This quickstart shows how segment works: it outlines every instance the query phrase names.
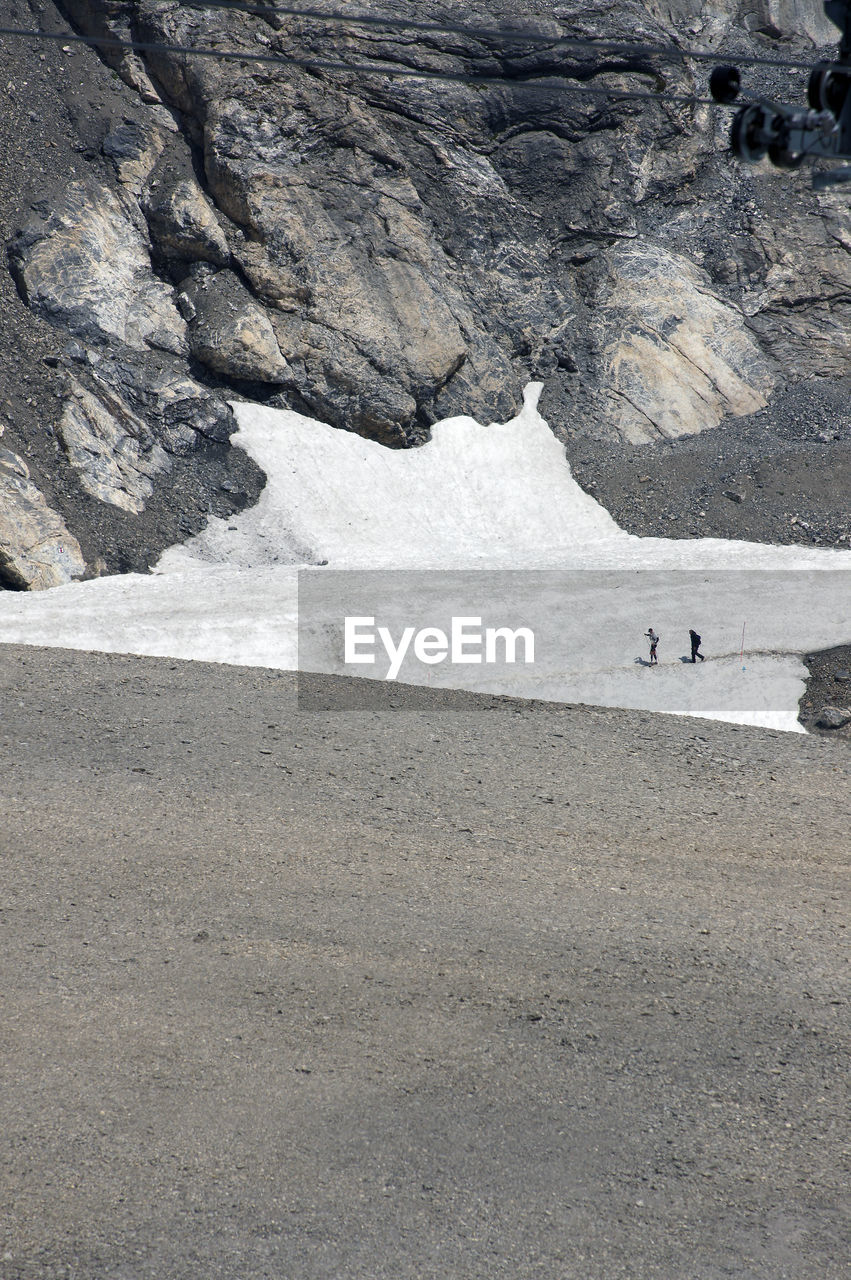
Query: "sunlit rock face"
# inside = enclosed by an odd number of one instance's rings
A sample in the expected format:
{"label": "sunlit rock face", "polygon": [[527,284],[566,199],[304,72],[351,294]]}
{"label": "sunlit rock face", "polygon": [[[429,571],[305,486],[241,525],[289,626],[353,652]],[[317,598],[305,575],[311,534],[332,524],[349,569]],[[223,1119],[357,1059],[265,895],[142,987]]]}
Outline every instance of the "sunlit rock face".
{"label": "sunlit rock face", "polygon": [[[103,188],[74,189],[73,209],[20,242],[20,276],[34,303],[78,329],[80,308],[113,339],[186,351],[226,381],[263,384],[288,404],[389,444],[416,443],[435,418],[461,410],[492,419],[517,409],[519,388],[529,374],[545,377],[569,429],[632,441],[694,433],[763,407],[788,379],[844,373],[849,353],[825,299],[845,307],[851,222],[840,201],[811,194],[790,174],[777,184],[733,162],[723,145],[728,113],[672,100],[674,95],[706,95],[707,64],[625,53],[603,63],[591,50],[560,47],[558,36],[579,34],[670,46],[674,37],[698,50],[725,46],[770,54],[780,33],[810,50],[839,36],[817,6],[778,0],[701,5],[691,0],[632,0],[617,8],[539,3],[519,15],[499,0],[467,6],[461,23],[471,34],[438,30],[441,20],[459,26],[458,12],[423,2],[405,14],[434,30],[360,26],[327,19],[223,12],[129,1],[103,12],[80,0],[68,6],[83,28],[185,47],[219,46],[280,61],[220,62],[154,50],[132,58],[103,50],[146,101],[154,90],[174,114],[179,135],[167,137],[160,118],[146,140],[123,125],[108,142],[125,199],[137,199],[155,262],[163,259],[177,287],[202,263],[209,269],[200,298],[186,288],[180,316],[159,278],[142,287],[138,272],[151,263],[137,231]],[[69,236],[82,220],[109,247],[102,263],[86,252],[92,285],[69,307]],[[590,96],[588,88],[662,92],[660,103]],[[463,78],[439,81],[392,74],[411,67]],[[181,143],[201,157],[191,173],[174,158]],[[299,65],[306,60],[348,65],[352,72]],[[357,72],[365,60],[387,75]]]}
{"label": "sunlit rock face", "polygon": [[605,362],[603,380],[609,394],[611,420],[632,443],[699,432],[717,425],[728,413],[738,417],[764,408],[776,376],[750,332],[740,312],[716,294],[707,275],[682,256],[671,254],[659,247],[643,245],[617,249],[600,256],[595,302],[600,318],[593,327]]}
{"label": "sunlit rock face", "polygon": [[[795,387],[811,395],[851,373],[851,208],[841,190],[813,193],[808,173],[742,165],[728,151],[730,110],[706,104],[710,61],[641,50],[682,48],[732,62],[739,55],[810,60],[829,54],[839,35],[818,6],[790,0],[626,0],[619,5],[475,0],[463,8],[418,0],[403,10],[366,0],[356,11],[397,25],[341,22],[338,0],[315,0],[310,17],[130,0],[68,0],[62,9],[83,31],[140,43],[133,54],[103,45],[99,57],[115,66],[124,102],[81,149],[90,165],[18,211],[8,254],[21,302],[55,326],[66,423],[56,434],[92,498],[132,514],[151,510],[149,490],[180,504],[176,471],[155,450],[210,462],[191,432],[225,445],[231,398],[291,409],[395,448],[422,445],[435,421],[463,413],[485,422],[510,419],[530,377],[544,382],[542,406],[561,441],[612,449],[689,438],[767,410]],[[83,430],[72,378],[104,407],[88,414],[89,425],[122,402],[115,429],[128,438],[117,477],[115,448],[102,435],[87,466],[73,439]],[[794,96],[787,71],[745,66],[746,86],[769,97]],[[186,406],[174,428],[173,388],[184,382],[198,388],[186,400],[203,411],[196,427]],[[631,49],[603,57],[598,49],[563,42],[576,36],[627,42]],[[189,56],[177,48],[245,54],[245,61]],[[217,507],[211,481],[192,511]],[[76,518],[97,528],[97,519],[81,507]],[[114,526],[116,546],[133,531]]]}
{"label": "sunlit rock face", "polygon": [[59,430],[62,443],[73,465],[80,474],[82,487],[94,497],[130,512],[140,513],[153,490],[152,476],[169,469],[168,456],[151,438],[144,424],[123,401],[114,396],[98,397],[74,379],[70,386]]}
{"label": "sunlit rock face", "polygon": [[49,506],[43,495],[32,480],[26,463],[19,456],[0,446],[0,571],[7,582],[18,589],[41,590],[69,583],[83,577],[87,568],[79,543],[68,530],[59,514]]}
{"label": "sunlit rock face", "polygon": [[184,323],[174,303],[173,290],[158,280],[153,272],[145,235],[138,223],[138,207],[98,183],[75,182],[53,208],[38,208],[11,244],[10,259],[24,297],[34,309],[83,340],[96,344],[114,341],[134,349],[157,348],[181,355],[188,353]]}

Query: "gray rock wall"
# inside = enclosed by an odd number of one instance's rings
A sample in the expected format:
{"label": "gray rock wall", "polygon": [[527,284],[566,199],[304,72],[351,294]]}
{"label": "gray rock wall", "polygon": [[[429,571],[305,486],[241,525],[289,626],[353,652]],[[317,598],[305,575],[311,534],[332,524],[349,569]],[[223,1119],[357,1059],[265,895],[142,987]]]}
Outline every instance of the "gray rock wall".
{"label": "gray rock wall", "polygon": [[[466,36],[179,7],[141,2],[119,5],[110,21],[144,41],[269,54],[281,64],[227,62],[155,52],[143,54],[147,74],[196,151],[206,192],[160,165],[140,198],[156,251],[181,270],[203,260],[220,273],[184,290],[194,305],[186,336],[194,357],[226,379],[259,382],[335,422],[395,444],[415,440],[434,417],[460,407],[488,418],[512,410],[524,378],[543,374],[559,381],[584,430],[634,441],[692,433],[764,406],[773,388],[791,378],[845,372],[849,352],[838,338],[833,304],[844,307],[851,222],[842,203],[807,192],[799,178],[777,178],[799,203],[798,216],[776,225],[774,208],[760,208],[769,176],[742,170],[724,150],[728,112],[674,103],[610,102],[570,90],[615,88],[706,96],[707,65],[633,55],[613,58],[557,46],[558,34],[575,32],[663,44],[769,49],[765,33],[799,37],[807,47],[838,34],[817,7],[771,0],[704,6],[684,0],[603,8],[573,6],[537,4],[521,18],[498,0],[465,9]],[[622,288],[600,288],[600,276],[638,261],[651,295],[680,297],[689,334],[635,296],[640,317]],[[305,68],[286,59],[310,60],[503,78],[503,84],[476,85]],[[180,341],[181,325],[152,322],[148,342]],[[448,11],[423,3],[410,16],[434,22]],[[533,88],[511,88],[510,77],[551,77]],[[97,26],[88,6],[69,4],[82,26]],[[627,242],[641,248],[632,258],[614,251]],[[544,42],[523,38],[531,23]],[[694,362],[695,386],[683,376]]]}
{"label": "gray rock wall", "polygon": [[12,452],[0,446],[0,570],[8,583],[19,589],[44,589],[65,584],[85,576],[87,566],[76,538],[70,533],[60,515],[48,505],[38,488],[32,483],[26,462]]}
{"label": "gray rock wall", "polygon": [[[90,148],[91,173],[20,214],[9,261],[25,302],[81,345],[101,384],[84,392],[130,402],[151,436],[150,448],[122,450],[122,476],[104,480],[108,444],[85,484],[103,502],[141,504],[170,471],[153,449],[190,451],[194,423],[169,434],[170,385],[191,382],[193,399],[221,423],[233,393],[300,408],[391,445],[417,444],[436,418],[463,410],[489,421],[513,413],[529,377],[545,379],[544,409],[563,438],[634,444],[690,436],[766,409],[791,386],[849,373],[851,213],[841,193],[813,194],[806,174],[743,167],[726,150],[729,111],[678,99],[706,95],[710,63],[634,52],[610,55],[558,45],[564,33],[715,51],[721,62],[740,52],[817,58],[816,45],[838,37],[818,6],[787,0],[724,0],[710,8],[690,0],[626,0],[618,6],[475,0],[461,12],[423,0],[403,12],[419,22],[460,21],[466,33],[380,28],[138,0],[102,5],[66,0],[65,9],[83,31],[158,44],[243,51],[249,60],[227,62],[157,50],[102,53],[127,83],[139,106]],[[78,445],[81,392],[70,391],[60,435],[75,467],[85,474]],[[801,89],[782,71],[748,71],[753,87],[790,98]],[[613,89],[662,96],[660,102],[593,95]],[[439,80],[392,74],[413,69],[460,78]],[[366,1],[357,12],[399,14]]]}

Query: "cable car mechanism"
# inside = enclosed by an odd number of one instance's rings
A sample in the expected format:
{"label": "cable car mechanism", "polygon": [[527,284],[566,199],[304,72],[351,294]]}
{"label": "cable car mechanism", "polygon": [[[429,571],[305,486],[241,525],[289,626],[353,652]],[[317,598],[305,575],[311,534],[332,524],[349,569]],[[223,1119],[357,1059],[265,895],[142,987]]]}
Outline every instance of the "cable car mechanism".
{"label": "cable car mechanism", "polygon": [[[766,157],[779,168],[795,169],[805,161],[823,158],[851,159],[851,0],[826,0],[824,7],[827,16],[842,33],[836,62],[817,62],[811,73],[808,86],[808,108],[755,98],[736,112],[731,125],[730,144],[735,156],[747,163],[757,163]],[[741,95],[741,76],[737,67],[719,65],[710,76],[710,93],[716,102],[730,104]],[[813,188],[820,189],[851,180],[851,168],[844,167],[813,175]]]}

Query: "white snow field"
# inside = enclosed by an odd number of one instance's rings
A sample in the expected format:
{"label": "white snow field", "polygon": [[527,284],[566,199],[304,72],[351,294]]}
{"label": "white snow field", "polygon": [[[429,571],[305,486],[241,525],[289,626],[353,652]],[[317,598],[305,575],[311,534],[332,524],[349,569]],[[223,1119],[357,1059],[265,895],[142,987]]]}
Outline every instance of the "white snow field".
{"label": "white snow field", "polygon": [[[388,576],[394,624],[444,625],[453,613],[483,617],[485,625],[517,624],[519,615],[540,632],[534,662],[506,666],[403,663],[398,679],[548,699],[675,712],[799,731],[797,708],[806,675],[800,654],[851,641],[851,553],[718,540],[641,539],[627,534],[574,481],[564,451],[536,409],[541,384],[527,386],[521,413],[508,423],[484,426],[465,416],[436,424],[431,442],[417,450],[395,451],[290,411],[236,403],[239,431],[233,438],[265,471],[269,480],[256,507],[228,520],[213,519],[203,534],[165,553],[152,574],[103,578],[37,593],[0,593],[0,641],[292,669],[298,661],[298,570],[323,565],[330,590],[316,595],[323,568],[309,573],[311,607],[334,608],[342,571],[407,571]],[[342,619],[310,626],[307,669],[384,676],[387,662],[355,668],[342,666]],[[709,662],[685,666],[690,626],[701,632]],[[651,624],[660,635],[659,667],[648,669],[645,633]],[[350,574],[356,587],[382,575]]]}

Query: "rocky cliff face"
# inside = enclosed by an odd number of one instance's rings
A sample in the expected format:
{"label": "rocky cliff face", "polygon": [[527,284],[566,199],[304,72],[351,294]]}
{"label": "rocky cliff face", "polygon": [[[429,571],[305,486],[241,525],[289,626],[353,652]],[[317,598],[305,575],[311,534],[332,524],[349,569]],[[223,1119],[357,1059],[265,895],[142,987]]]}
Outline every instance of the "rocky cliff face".
{"label": "rocky cliff face", "polygon": [[[810,60],[838,35],[817,6],[786,0],[723,0],[710,9],[691,0],[577,4],[475,0],[463,8],[422,2],[404,9],[411,26],[343,23],[335,0],[311,0],[312,17],[156,0],[66,0],[61,8],[3,0],[9,24],[137,41],[138,51],[7,40],[0,50],[0,89],[9,101],[2,137],[3,215],[11,278],[3,282],[7,327],[7,488],[0,525],[0,572],[8,585],[47,585],[89,572],[142,567],[166,544],[255,497],[263,477],[226,443],[233,428],[229,395],[293,406],[396,447],[422,443],[433,420],[459,411],[494,420],[511,414],[529,377],[545,380],[543,411],[564,440],[579,475],[638,531],[728,534],[834,542],[846,533],[847,502],[834,483],[851,464],[847,390],[851,304],[851,206],[843,194],[813,194],[807,173],[741,167],[725,149],[729,111],[703,104],[711,62],[559,44],[559,36],[594,37],[716,53],[720,62],[742,53]],[[37,493],[55,521],[64,554],[35,568],[19,511]],[[791,514],[781,485],[753,479],[758,460],[782,476],[807,470],[820,477]],[[802,97],[802,77],[763,67],[748,73],[751,85],[780,98]],[[357,13],[398,20],[398,7],[364,2]],[[241,55],[240,59],[189,56],[187,48]]]}

